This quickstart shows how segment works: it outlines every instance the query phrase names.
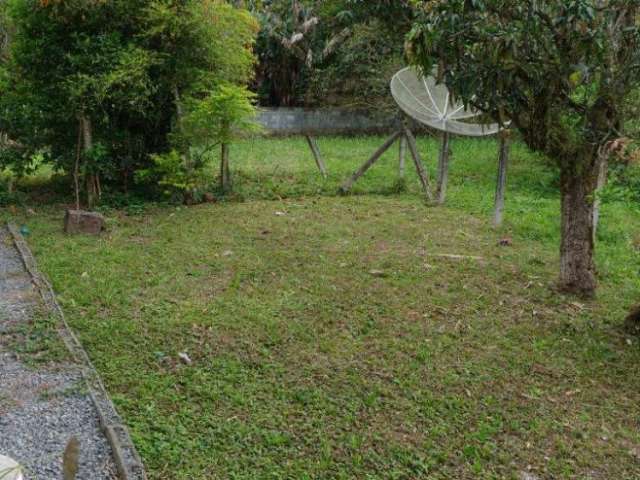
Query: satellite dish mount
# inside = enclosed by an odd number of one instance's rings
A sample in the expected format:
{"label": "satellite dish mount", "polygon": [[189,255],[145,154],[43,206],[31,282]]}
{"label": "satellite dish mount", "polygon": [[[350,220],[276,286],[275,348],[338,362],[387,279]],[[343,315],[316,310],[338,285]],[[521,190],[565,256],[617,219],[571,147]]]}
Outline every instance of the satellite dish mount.
{"label": "satellite dish mount", "polygon": [[[482,113],[460,102],[454,101],[454,97],[445,85],[437,82],[434,76],[423,76],[412,68],[405,68],[396,73],[391,82],[391,92],[396,102],[404,114],[423,125],[442,132],[442,140],[438,163],[438,172],[436,198],[437,203],[444,204],[446,197],[450,158],[450,142],[452,134],[471,137],[484,137],[499,134],[501,142],[494,222],[499,226],[502,222],[507,165],[509,153],[508,132],[498,124],[470,123],[466,120],[477,119]],[[415,138],[408,126],[406,117],[399,132],[394,133],[372,157],[342,185],[341,192],[348,192],[356,181],[399,139],[400,143],[400,176],[404,176],[404,161],[407,145],[411,153],[426,196],[429,201],[434,201],[430,188],[428,173],[424,167],[418,151]]]}
{"label": "satellite dish mount", "polygon": [[411,154],[416,170],[419,179],[426,197],[430,201],[434,200],[431,191],[428,173],[425,168],[419,153],[416,140],[413,134],[407,125],[407,121],[402,121],[398,131],[391,135],[387,140],[354,174],[346,180],[340,188],[340,192],[344,194],[348,193],[351,189],[354,183],[362,176],[381,158],[384,153],[396,143],[396,141],[400,141],[400,176],[404,176],[406,152],[407,148]]}

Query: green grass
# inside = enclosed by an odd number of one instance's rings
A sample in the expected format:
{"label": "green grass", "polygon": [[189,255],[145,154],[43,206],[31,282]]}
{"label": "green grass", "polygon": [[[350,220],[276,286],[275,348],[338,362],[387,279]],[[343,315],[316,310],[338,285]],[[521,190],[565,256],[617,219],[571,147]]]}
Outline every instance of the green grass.
{"label": "green grass", "polygon": [[[247,201],[185,208],[149,206],[140,216],[111,211],[108,232],[99,239],[62,235],[60,208],[42,208],[26,220],[33,233],[29,240],[41,266],[52,281],[70,321],[103,378],[131,430],[152,479],[497,479],[515,479],[529,469],[541,478],[635,479],[640,477],[640,350],[637,339],[626,338],[619,325],[640,291],[639,215],[637,204],[606,203],[598,247],[600,290],[597,300],[586,303],[555,293],[559,222],[556,172],[518,143],[513,150],[506,225],[499,232],[490,228],[497,146],[493,141],[456,140],[448,206],[435,208],[423,204],[414,174],[408,176],[406,192],[392,193],[396,178],[395,152],[384,157],[358,185],[353,196],[335,197],[338,184],[382,142],[380,138],[319,140],[332,177],[322,181],[303,140],[255,140],[232,148],[237,195]],[[437,144],[423,138],[419,144],[433,172]],[[479,255],[483,260],[450,260],[438,254]],[[514,239],[511,248],[496,245],[506,234]],[[193,363],[180,362],[179,353],[187,352]]]}

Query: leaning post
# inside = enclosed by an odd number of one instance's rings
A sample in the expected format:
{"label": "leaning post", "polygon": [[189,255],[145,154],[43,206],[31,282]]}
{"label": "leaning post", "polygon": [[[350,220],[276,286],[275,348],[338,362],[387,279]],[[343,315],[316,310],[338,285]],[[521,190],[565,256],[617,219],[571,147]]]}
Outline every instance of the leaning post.
{"label": "leaning post", "polygon": [[339,190],[340,193],[345,194],[350,191],[354,183],[367,172],[398,139],[403,135],[403,131],[397,131],[366,161],[356,172],[343,183]]}
{"label": "leaning post", "polygon": [[409,149],[413,158],[415,167],[426,197],[428,202],[433,202],[433,196],[431,191],[428,173],[423,164],[417,147],[416,139],[408,126],[404,125],[404,135],[407,140]]}
{"label": "leaning post", "polygon": [[316,140],[315,138],[309,135],[306,135],[306,139],[314,157],[317,166],[323,177],[326,179],[328,175],[326,167]]}
{"label": "leaning post", "polygon": [[442,136],[441,147],[438,166],[438,178],[437,193],[436,195],[438,204],[441,205],[445,203],[446,199],[449,169],[450,153],[450,134],[447,132],[443,132]]}

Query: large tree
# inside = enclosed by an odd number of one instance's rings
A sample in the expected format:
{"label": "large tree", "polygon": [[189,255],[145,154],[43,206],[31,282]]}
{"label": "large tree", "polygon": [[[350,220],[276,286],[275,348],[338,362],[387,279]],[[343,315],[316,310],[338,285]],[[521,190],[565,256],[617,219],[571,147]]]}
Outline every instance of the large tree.
{"label": "large tree", "polygon": [[597,285],[594,261],[594,211],[596,192],[608,154],[608,144],[623,134],[625,97],[640,81],[640,32],[638,18],[640,0],[578,0],[556,1],[521,0],[438,0],[417,2],[420,12],[408,39],[407,53],[412,63],[429,73],[437,66],[439,78],[459,97],[503,122],[512,121],[530,147],[543,152],[558,164],[561,172],[561,266],[560,283],[563,290],[589,296],[594,294]]}

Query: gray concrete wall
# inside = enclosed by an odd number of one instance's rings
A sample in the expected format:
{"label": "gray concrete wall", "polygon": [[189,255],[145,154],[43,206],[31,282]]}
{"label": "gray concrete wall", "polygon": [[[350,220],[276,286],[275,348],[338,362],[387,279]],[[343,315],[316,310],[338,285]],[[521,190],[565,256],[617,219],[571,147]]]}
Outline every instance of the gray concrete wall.
{"label": "gray concrete wall", "polygon": [[268,135],[298,135],[302,134],[319,135],[342,134],[358,134],[381,133],[391,131],[397,123],[397,117],[393,114],[376,114],[363,110],[331,109],[273,108],[259,110],[258,121],[265,129]]}

